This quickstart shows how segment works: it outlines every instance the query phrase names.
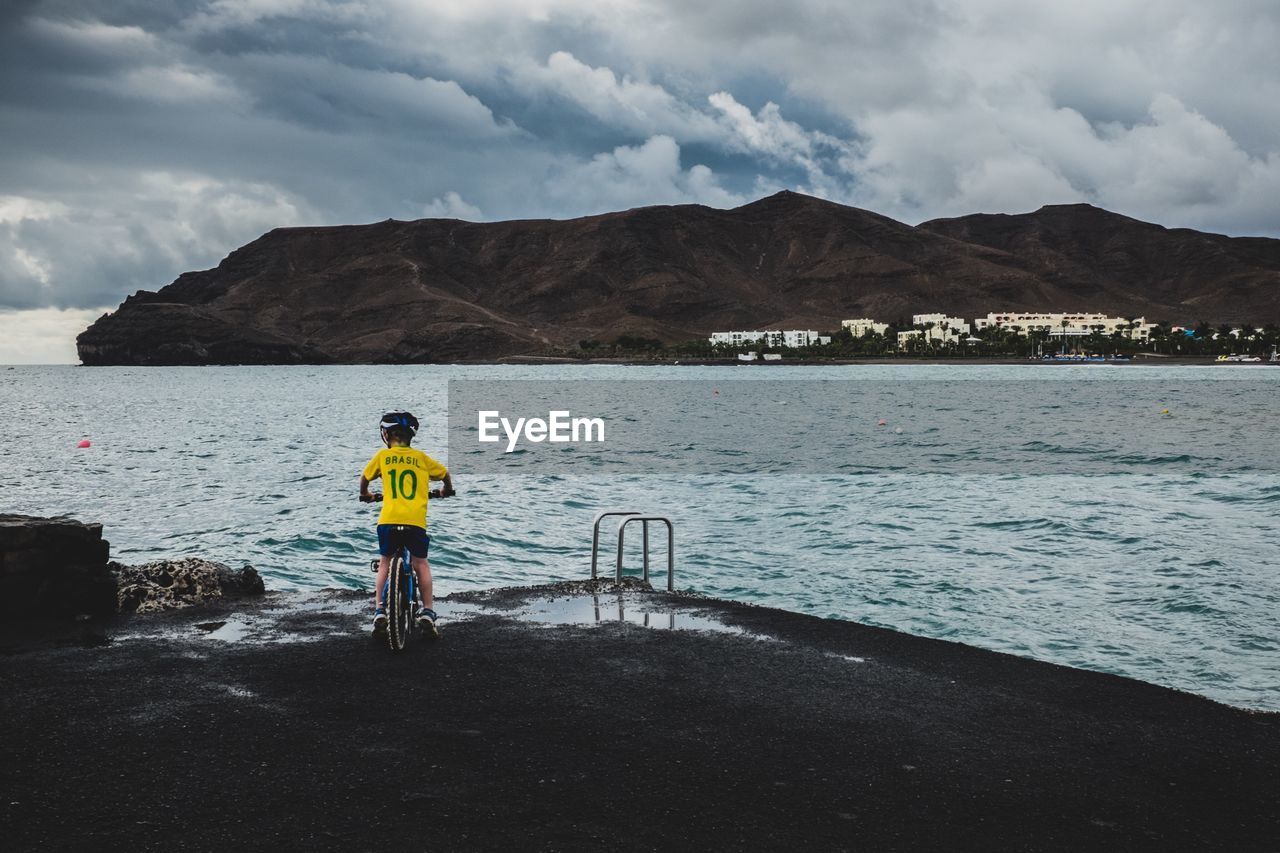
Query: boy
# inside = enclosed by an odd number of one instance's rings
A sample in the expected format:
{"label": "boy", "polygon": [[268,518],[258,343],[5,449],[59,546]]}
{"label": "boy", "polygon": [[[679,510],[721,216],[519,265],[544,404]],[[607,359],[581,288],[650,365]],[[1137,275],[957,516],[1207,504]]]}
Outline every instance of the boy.
{"label": "boy", "polygon": [[[429,480],[443,480],[443,488],[430,494],[434,497],[449,497],[455,494],[450,475],[445,466],[424,453],[409,446],[419,427],[417,419],[409,412],[395,411],[383,415],[380,424],[381,437],[387,449],[378,451],[364,469],[359,482],[360,501],[365,502],[379,500],[383,503],[377,527],[380,557],[376,580],[374,633],[384,632],[388,623],[382,593],[388,576],[391,557],[403,547],[408,548],[424,606],[418,617],[418,625],[429,638],[439,636],[435,624],[437,616],[433,609],[432,578],[427,558],[429,543],[426,527]],[[368,488],[373,478],[381,478],[383,494],[372,494]]]}

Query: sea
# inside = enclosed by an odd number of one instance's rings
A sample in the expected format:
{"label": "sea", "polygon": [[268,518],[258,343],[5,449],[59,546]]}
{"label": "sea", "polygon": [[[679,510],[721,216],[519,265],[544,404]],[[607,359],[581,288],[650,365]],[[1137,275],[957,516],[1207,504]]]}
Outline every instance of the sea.
{"label": "sea", "polygon": [[[438,593],[586,578],[591,573],[592,523],[598,511],[619,508],[673,519],[676,589],[878,626],[1152,682],[1245,708],[1280,711],[1280,369],[1271,366],[943,365],[766,366],[481,365],[167,368],[0,367],[0,512],[71,516],[104,524],[113,559],[128,563],[191,556],[256,567],[272,590],[371,589],[377,508],[356,501],[358,474],[379,445],[377,421],[385,409],[409,408],[424,422],[416,445],[451,465],[459,495],[430,503],[431,560]],[[672,454],[638,454],[627,464],[583,475],[561,465],[527,465],[515,476],[450,453],[449,388],[533,381],[620,383],[633,403],[670,416]],[[721,467],[679,464],[679,449],[693,446],[688,408],[707,404],[704,396],[671,394],[672,383],[693,383],[767,410],[789,381],[808,388],[807,403],[783,406],[793,425],[775,443],[807,451],[803,465]],[[815,382],[835,399],[852,387],[915,400],[949,400],[887,415],[879,402],[845,408],[836,427],[851,438],[833,443]],[[917,452],[906,465],[887,457],[844,465],[859,443]],[[654,529],[651,551],[655,586],[666,583],[666,534]],[[601,572],[614,572],[615,518],[602,525]],[[640,571],[639,539],[629,531],[626,572]],[[716,415],[699,412],[710,430]],[[764,416],[760,432],[778,428]]]}

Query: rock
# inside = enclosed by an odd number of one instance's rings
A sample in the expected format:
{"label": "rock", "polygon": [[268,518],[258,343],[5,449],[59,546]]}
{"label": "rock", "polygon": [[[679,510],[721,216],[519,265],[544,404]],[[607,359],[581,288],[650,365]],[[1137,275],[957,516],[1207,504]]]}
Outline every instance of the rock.
{"label": "rock", "polygon": [[72,616],[83,614],[103,615],[115,611],[116,591],[115,578],[108,569],[109,543],[102,539],[102,525],[86,524],[64,516],[51,518],[0,513],[0,615],[23,617]]}
{"label": "rock", "polygon": [[223,564],[199,559],[162,560],[132,567],[109,561],[109,543],[102,539],[102,524],[85,524],[70,518],[0,514],[0,615],[23,617],[60,617],[99,616],[118,612],[155,612],[221,599],[263,594],[264,582],[252,565],[235,570]]}
{"label": "rock", "polygon": [[245,564],[239,571],[237,575],[241,595],[260,595],[265,593],[265,586],[261,577],[254,567]]}
{"label": "rock", "polygon": [[265,588],[261,577],[251,565],[235,571],[224,564],[196,558],[187,558],[176,560],[162,560],[134,566],[112,563],[110,567],[117,580],[117,607],[120,612],[156,612],[184,607],[216,600],[262,594]]}

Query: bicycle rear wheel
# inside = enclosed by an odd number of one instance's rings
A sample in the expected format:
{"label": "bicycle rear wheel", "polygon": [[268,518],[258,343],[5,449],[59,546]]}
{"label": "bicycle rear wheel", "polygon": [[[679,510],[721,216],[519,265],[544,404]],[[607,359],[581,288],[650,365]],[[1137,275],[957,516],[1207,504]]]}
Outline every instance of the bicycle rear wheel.
{"label": "bicycle rear wheel", "polygon": [[402,557],[397,556],[392,559],[389,572],[390,586],[387,604],[389,625],[387,634],[390,648],[394,651],[403,651],[407,645],[412,624],[411,619],[412,602],[408,593],[407,574]]}

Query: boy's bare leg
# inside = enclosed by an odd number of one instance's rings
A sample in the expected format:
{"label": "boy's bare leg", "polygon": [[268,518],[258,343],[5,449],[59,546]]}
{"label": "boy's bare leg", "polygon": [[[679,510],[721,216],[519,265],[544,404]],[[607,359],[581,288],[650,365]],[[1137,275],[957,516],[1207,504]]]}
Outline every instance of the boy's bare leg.
{"label": "boy's bare leg", "polygon": [[432,577],[427,557],[411,557],[411,565],[415,572],[421,592],[423,605],[427,609],[434,610],[433,600]]}
{"label": "boy's bare leg", "polygon": [[375,608],[379,608],[384,607],[385,603],[382,599],[384,589],[389,573],[389,569],[391,557],[388,555],[381,555],[379,561],[375,584]]}

